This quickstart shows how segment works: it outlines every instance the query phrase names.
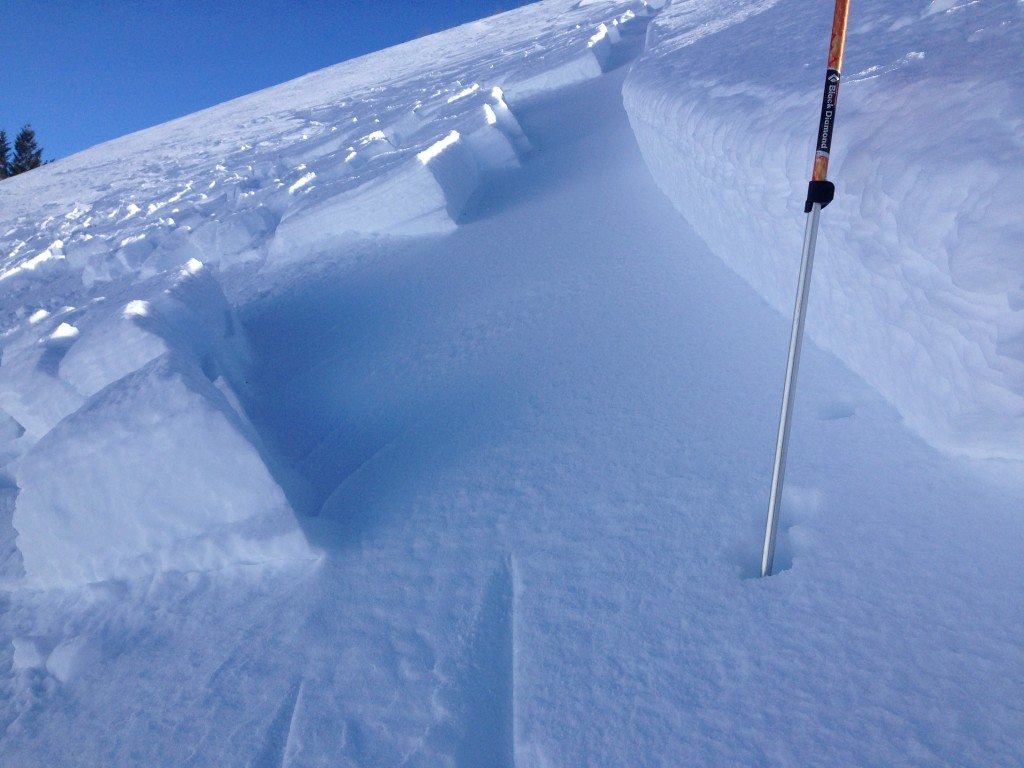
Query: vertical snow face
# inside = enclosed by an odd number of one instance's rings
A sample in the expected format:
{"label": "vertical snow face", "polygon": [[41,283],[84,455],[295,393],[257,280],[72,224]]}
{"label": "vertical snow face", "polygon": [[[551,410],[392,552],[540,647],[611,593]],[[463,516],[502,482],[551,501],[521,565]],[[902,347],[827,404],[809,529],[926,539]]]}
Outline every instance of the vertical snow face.
{"label": "vertical snow face", "polygon": [[21,487],[14,518],[28,583],[40,587],[60,587],[174,570],[211,570],[233,565],[311,557],[284,496],[268,472],[226,396],[187,361],[172,352],[113,383],[50,431],[23,459],[17,476]]}
{"label": "vertical snow face", "polygon": [[15,471],[20,492],[12,520],[28,583],[40,588],[61,587],[170,570],[208,570],[232,565],[312,558],[283,493],[263,462],[259,439],[248,423],[235,392],[243,387],[249,354],[244,335],[215,277],[194,259],[177,274],[136,288],[149,297],[118,304],[103,301],[89,312],[72,308],[36,321],[42,340],[20,339],[27,350],[14,347],[11,364],[0,367],[0,400],[9,416],[25,428],[17,437],[24,451]]}
{"label": "vertical snow face", "polygon": [[[929,442],[948,451],[982,457],[1024,458],[1024,289],[1018,264],[1024,233],[1018,202],[1024,198],[1024,153],[1019,135],[1024,119],[1024,7],[1019,3],[912,3],[897,7],[879,0],[864,0],[852,8],[829,175],[837,185],[836,201],[823,213],[807,329],[813,340],[832,351],[897,406],[908,423]],[[627,80],[624,100],[646,161],[659,185],[717,254],[781,312],[791,312],[803,230],[802,210],[817,120],[832,5],[808,8],[791,0],[753,0],[749,2],[677,4],[669,7],[651,26],[648,49]]]}

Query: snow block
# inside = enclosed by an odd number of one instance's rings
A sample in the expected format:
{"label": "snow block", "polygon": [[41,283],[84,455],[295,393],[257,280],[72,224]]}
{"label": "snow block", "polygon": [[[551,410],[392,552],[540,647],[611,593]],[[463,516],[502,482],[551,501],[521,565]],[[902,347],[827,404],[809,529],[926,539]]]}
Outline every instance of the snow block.
{"label": "snow block", "polygon": [[[34,442],[68,414],[82,405],[84,399],[78,391],[57,375],[61,363],[78,342],[81,335],[76,328],[61,318],[73,319],[70,312],[63,312],[41,322],[39,326],[17,338],[10,339],[3,351],[3,360],[0,366],[0,407],[25,429],[27,442]],[[75,329],[75,333],[59,330],[64,326]]]}
{"label": "snow block", "polygon": [[[32,370],[41,357],[18,360],[17,365],[7,366],[0,375],[0,407],[25,429],[28,443],[38,439],[63,418],[83,404],[80,395],[60,380],[46,376],[36,376]],[[22,382],[32,382],[32,386],[22,386]]]}
{"label": "snow block", "polygon": [[18,473],[19,495],[13,521],[29,585],[40,588],[66,587],[105,580],[135,577],[170,570],[213,570],[233,565],[313,558],[284,496],[264,464],[249,429],[219,389],[187,358],[170,352],[108,386],[39,441],[22,459]]}
{"label": "snow block", "polygon": [[604,72],[601,60],[592,48],[587,48],[585,52],[555,67],[524,78],[507,82],[503,87],[506,94],[514,103],[538,97],[557,90],[575,85],[600,77]]}
{"label": "snow block", "polygon": [[407,113],[397,120],[384,127],[382,131],[388,143],[396,147],[408,144],[410,138],[424,128],[425,120],[414,110]]}
{"label": "snow block", "polygon": [[7,294],[11,289],[11,284],[20,278],[26,278],[42,280],[49,279],[61,273],[66,267],[66,255],[64,251],[64,242],[60,240],[55,240],[44,250],[32,257],[0,271],[0,291]]}
{"label": "snow block", "polygon": [[[152,302],[166,323],[167,330],[155,329],[169,342],[175,340],[196,359],[200,360],[205,373],[213,379],[223,374],[233,386],[241,386],[251,359],[248,342],[241,326],[219,283],[209,269],[198,260],[191,260],[179,272],[172,285]],[[147,323],[146,317],[139,317],[138,322],[145,327]]]}
{"label": "snow block", "polygon": [[430,235],[443,234],[454,229],[455,225],[448,213],[448,202],[445,192],[429,169],[415,157],[410,157],[393,170],[354,188],[348,189],[304,207],[298,206],[285,214],[268,248],[268,265],[278,265],[298,260],[315,253],[327,251],[355,236],[370,235]]}
{"label": "snow block", "polygon": [[[233,264],[255,258],[255,249],[271,236],[277,225],[278,217],[266,206],[258,205],[252,208],[244,208],[212,218],[197,226],[188,239],[189,247],[197,249],[203,263],[215,263],[223,265]],[[185,259],[179,259],[176,264],[184,263]]]}
{"label": "snow block", "polygon": [[162,355],[173,350],[193,359],[211,382],[223,375],[231,386],[238,386],[243,382],[250,355],[244,333],[213,274],[200,262],[192,260],[172,279],[169,287],[152,295],[148,300],[134,300],[124,307],[106,315],[87,330],[61,361],[58,371],[59,378],[84,400],[100,390]]}
{"label": "snow block", "polygon": [[360,170],[366,167],[369,162],[375,158],[394,153],[397,149],[390,141],[384,131],[377,130],[358,140],[351,148],[344,162],[354,170]]}
{"label": "snow block", "polygon": [[489,126],[485,126],[464,136],[464,140],[466,148],[472,156],[478,171],[498,170],[505,168],[515,168],[520,166],[520,156],[515,147],[506,134]]}
{"label": "snow block", "polygon": [[148,285],[147,298],[122,305],[100,303],[85,309],[34,313],[32,331],[16,339],[0,369],[0,405],[24,434],[18,436],[20,458],[14,465],[19,492],[13,520],[28,582],[39,587],[57,587],[163,571],[221,568],[231,564],[311,557],[286,499],[264,463],[260,439],[247,420],[235,392],[244,386],[250,355],[245,335],[213,273],[193,259],[178,273]]}
{"label": "snow block", "polygon": [[[137,370],[170,350],[164,339],[142,328],[133,320],[141,310],[137,306],[133,313],[123,316],[119,313],[87,330],[80,341],[71,348],[60,364],[59,373],[60,380],[79,395],[81,403],[109,384]],[[147,303],[138,301],[139,306]]]}
{"label": "snow block", "polygon": [[613,50],[614,45],[621,40],[617,30],[610,28],[602,22],[595,33],[588,42],[588,47],[598,62],[603,72],[606,69]]}
{"label": "snow block", "polygon": [[488,118],[489,122],[493,121],[494,126],[504,134],[520,157],[531,151],[532,147],[518,120],[505,101],[502,89],[498,87],[493,87],[490,93],[490,97],[485,106],[490,111],[485,113]]}
{"label": "snow block", "polygon": [[456,151],[465,148],[472,156],[479,172],[519,167],[520,161],[532,148],[517,119],[504,100],[502,89],[495,87],[485,91],[476,86],[459,99],[449,98],[449,106],[462,106],[460,111],[444,117],[437,122],[452,126],[458,134],[463,147],[444,147]]}
{"label": "snow block", "polygon": [[[454,222],[461,213],[472,194],[480,183],[480,165],[477,160],[477,153],[458,131],[453,131],[445,137],[418,154],[419,161],[429,169],[443,192],[448,214]],[[488,154],[493,150],[484,143],[476,144],[478,150]],[[498,149],[499,154],[504,154],[502,149]]]}

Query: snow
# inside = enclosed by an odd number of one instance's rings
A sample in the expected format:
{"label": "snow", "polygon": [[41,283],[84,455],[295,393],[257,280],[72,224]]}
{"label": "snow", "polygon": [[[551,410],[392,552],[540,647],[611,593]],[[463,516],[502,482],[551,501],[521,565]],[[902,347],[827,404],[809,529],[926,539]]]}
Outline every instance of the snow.
{"label": "snow", "polygon": [[[18,470],[20,492],[13,520],[26,573],[30,583],[45,586],[82,584],[173,569],[217,569],[226,564],[312,557],[279,487],[273,480],[231,404],[213,384],[168,354],[121,378],[88,400],[88,404],[66,417],[24,456]],[[204,483],[187,481],[202,476]]]}
{"label": "snow", "polygon": [[6,765],[556,766],[567,765],[1020,765],[1024,655],[1019,642],[1024,483],[1021,471],[1020,220],[1021,3],[854,3],[830,172],[838,191],[822,222],[773,578],[756,579],[830,10],[788,0],[657,2],[548,0],[326,70],[99,147],[0,183],[0,689],[0,744]]}
{"label": "snow", "polygon": [[[863,0],[851,13],[830,175],[837,183],[836,203],[821,234],[808,333],[893,403],[916,432],[943,450],[978,457],[1024,458],[1024,325],[1017,262],[1024,229],[1012,209],[1024,195],[1024,162],[1019,129],[1024,122],[1024,77],[1017,52],[1024,40],[1022,6],[1014,2],[918,3],[896,10],[891,3]],[[808,153],[804,127],[815,122],[820,102],[816,53],[828,31],[830,7],[795,10],[791,1],[720,4],[687,3],[670,6],[653,24],[651,44],[633,71],[623,93],[641,148],[657,182],[709,246],[781,312],[792,308],[794,257],[801,250],[798,200],[803,200]],[[722,32],[706,37],[709,24]]]}

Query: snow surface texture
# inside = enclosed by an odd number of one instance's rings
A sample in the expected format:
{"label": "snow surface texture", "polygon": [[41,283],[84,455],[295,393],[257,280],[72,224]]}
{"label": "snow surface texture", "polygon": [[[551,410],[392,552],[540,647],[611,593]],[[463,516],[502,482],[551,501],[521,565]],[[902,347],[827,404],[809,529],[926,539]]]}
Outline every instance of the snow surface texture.
{"label": "snow surface texture", "polygon": [[[796,30],[795,4],[549,0],[354,61],[97,148],[0,184],[0,312],[5,323],[0,381],[0,576],[0,750],[5,766],[98,765],[328,766],[1020,765],[1024,658],[1020,642],[1024,484],[1019,462],[957,458],[928,446],[904,426],[916,411],[937,418],[935,380],[907,404],[848,361],[808,345],[801,375],[774,578],[756,579],[790,320],[769,305],[791,302],[798,255],[781,252],[799,231],[823,53],[821,36]],[[832,279],[840,253],[868,264],[874,244],[840,235],[857,198],[842,179],[858,156],[850,139],[832,161],[841,194],[823,216],[823,246],[809,327],[829,328],[830,307],[896,300],[893,284]],[[760,45],[793,32],[787,60],[806,55],[808,77],[781,73],[764,105],[765,129],[746,132],[763,157],[750,157],[729,132],[744,120],[727,94],[756,103],[746,90]],[[917,43],[936,62],[963,12],[1004,15],[975,49],[993,56],[1019,28],[1019,6],[930,4]],[[936,328],[972,327],[978,312],[919,282],[911,260],[902,289]],[[761,279],[791,297],[780,303],[715,240],[724,226],[763,231]],[[870,161],[924,175],[932,163],[882,141]],[[963,201],[909,231],[934,238],[974,200]],[[994,381],[990,362],[961,358],[964,381]],[[844,85],[837,142],[859,117]],[[711,201],[728,194],[738,216],[698,207],[696,187]],[[1010,295],[1020,276],[983,272],[991,291]],[[911,200],[895,196],[888,215],[902,234]],[[1010,440],[1018,422],[990,415],[988,433]],[[1014,108],[977,92],[977,115]],[[981,165],[955,188],[977,191],[989,174]],[[971,452],[976,435],[959,426],[953,453]],[[690,95],[702,118],[684,121],[679,94]],[[1016,83],[1021,63],[1009,60],[995,76]],[[986,122],[978,146],[1007,136]],[[916,58],[875,78],[899,79]],[[914,358],[927,372],[939,352]],[[766,207],[742,207],[763,193]]]}
{"label": "snow surface texture", "polygon": [[[1024,285],[1020,268],[1024,230],[1020,209],[1024,191],[1024,4],[1010,0],[979,2],[861,0],[852,5],[829,175],[837,184],[836,201],[823,218],[807,328],[811,338],[834,353],[895,405],[914,430],[943,450],[979,457],[1024,458]],[[832,7],[784,0],[721,3],[697,1],[673,4],[652,26],[650,45],[627,81],[624,100],[642,150],[657,182],[711,248],[780,311],[791,312],[802,244],[800,223],[816,129]]]}

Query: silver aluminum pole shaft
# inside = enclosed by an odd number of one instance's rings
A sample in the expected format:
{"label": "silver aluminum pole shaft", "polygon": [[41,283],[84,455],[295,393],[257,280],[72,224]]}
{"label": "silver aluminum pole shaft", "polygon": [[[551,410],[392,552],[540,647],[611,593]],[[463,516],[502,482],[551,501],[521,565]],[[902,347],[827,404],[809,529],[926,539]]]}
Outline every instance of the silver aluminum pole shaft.
{"label": "silver aluminum pole shaft", "polygon": [[802,342],[821,207],[820,203],[813,203],[807,220],[799,278],[798,292],[795,304],[775,458],[761,567],[761,576],[768,576],[772,573],[777,525],[782,493],[793,403]]}

